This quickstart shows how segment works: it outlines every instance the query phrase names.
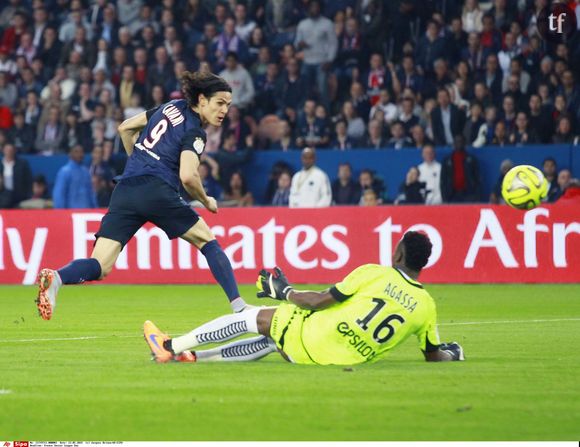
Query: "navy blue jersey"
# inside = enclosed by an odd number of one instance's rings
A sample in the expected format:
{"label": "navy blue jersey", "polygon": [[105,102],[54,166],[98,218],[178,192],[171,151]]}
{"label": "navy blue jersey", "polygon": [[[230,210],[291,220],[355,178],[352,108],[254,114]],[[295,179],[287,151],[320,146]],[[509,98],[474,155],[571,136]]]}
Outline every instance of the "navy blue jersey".
{"label": "navy blue jersey", "polygon": [[148,113],[148,121],[146,126],[142,131],[127,162],[124,172],[121,179],[144,175],[151,175],[161,178],[177,191],[180,183],[179,175],[180,157],[182,150],[191,150],[199,156],[203,153],[206,141],[206,132],[202,129],[199,115],[192,111],[185,100],[174,100],[162,105],[155,110]]}

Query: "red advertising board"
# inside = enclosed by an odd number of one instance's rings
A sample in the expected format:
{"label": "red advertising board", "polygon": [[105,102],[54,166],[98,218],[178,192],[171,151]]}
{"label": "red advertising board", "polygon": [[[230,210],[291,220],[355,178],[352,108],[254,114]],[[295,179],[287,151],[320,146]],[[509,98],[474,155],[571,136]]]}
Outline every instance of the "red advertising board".
{"label": "red advertising board", "polygon": [[[566,205],[545,206],[524,212],[501,206],[461,206],[336,207],[321,209],[248,208],[242,209],[221,209],[217,215],[201,212],[231,260],[239,283],[254,283],[259,268],[280,266],[293,283],[334,283],[360,264],[371,263],[390,265],[392,251],[404,232],[412,229],[426,232],[434,243],[433,253],[420,279],[429,283],[580,283],[580,206]],[[0,211],[0,284],[33,284],[40,267],[58,268],[75,258],[88,257],[104,210]],[[160,229],[149,224],[141,229],[125,248],[107,282],[112,283],[197,284],[214,282],[203,255],[181,239],[169,241]]]}

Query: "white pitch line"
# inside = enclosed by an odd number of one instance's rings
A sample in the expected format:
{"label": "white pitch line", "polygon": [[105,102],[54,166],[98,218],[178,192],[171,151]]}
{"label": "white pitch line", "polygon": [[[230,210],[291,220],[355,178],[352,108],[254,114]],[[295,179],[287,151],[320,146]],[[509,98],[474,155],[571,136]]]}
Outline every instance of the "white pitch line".
{"label": "white pitch line", "polygon": [[36,342],[59,341],[68,341],[91,340],[97,339],[120,338],[133,338],[140,337],[143,335],[109,335],[105,336],[93,336],[73,337],[51,338],[22,339],[6,340],[0,340],[0,343],[29,343]]}
{"label": "white pitch line", "polygon": [[7,395],[12,393],[12,390],[6,389],[0,389],[0,395]]}
{"label": "white pitch line", "polygon": [[508,324],[531,323],[542,323],[553,322],[576,321],[580,321],[580,318],[566,318],[562,319],[545,319],[523,320],[514,320],[490,321],[468,322],[439,323],[438,326],[450,326],[473,325],[498,324]]}
{"label": "white pitch line", "polygon": [[[31,343],[57,341],[75,341],[118,338],[133,338],[142,337],[142,335],[128,334],[124,334],[120,335],[93,336],[75,337],[49,338],[24,339],[4,340],[0,340],[0,343]],[[580,321],[580,318],[564,318],[562,319],[544,319],[522,320],[511,320],[464,322],[442,323],[437,324],[440,326],[452,326],[475,325],[498,324],[509,324],[532,323],[542,323],[563,322],[567,321],[572,322]]]}

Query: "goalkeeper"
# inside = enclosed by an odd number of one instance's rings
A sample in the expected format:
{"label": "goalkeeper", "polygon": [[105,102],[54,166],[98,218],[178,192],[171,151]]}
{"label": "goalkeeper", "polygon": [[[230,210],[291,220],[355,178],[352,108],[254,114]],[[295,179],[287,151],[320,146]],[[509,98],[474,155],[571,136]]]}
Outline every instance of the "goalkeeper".
{"label": "goalkeeper", "polygon": [[[259,307],[217,318],[182,336],[171,339],[148,320],[144,325],[144,335],[156,361],[162,363],[173,360],[185,362],[226,361],[246,361],[255,360],[277,350],[290,362],[301,364],[340,365],[352,365],[376,360],[415,334],[426,361],[448,361],[464,359],[462,348],[457,343],[441,344],[436,327],[436,309],[433,299],[417,280],[431,253],[432,246],[427,236],[418,232],[408,232],[398,244],[393,256],[393,267],[368,264],[358,267],[339,283],[325,291],[319,292],[295,290],[288,282],[281,270],[276,268],[274,274],[261,270],[257,284],[260,298],[270,297],[283,302],[277,307]],[[222,343],[248,333],[260,334],[259,337],[247,338],[211,349],[199,350],[200,346],[210,343]]]}

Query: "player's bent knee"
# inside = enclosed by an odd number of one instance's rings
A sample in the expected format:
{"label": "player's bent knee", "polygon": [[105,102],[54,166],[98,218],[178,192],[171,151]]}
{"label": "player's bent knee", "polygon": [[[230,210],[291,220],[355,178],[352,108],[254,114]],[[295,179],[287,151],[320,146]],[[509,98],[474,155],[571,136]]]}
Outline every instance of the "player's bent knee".
{"label": "player's bent knee", "polygon": [[190,243],[200,250],[209,242],[216,239],[208,225],[200,217],[199,221],[184,234],[180,237]]}

